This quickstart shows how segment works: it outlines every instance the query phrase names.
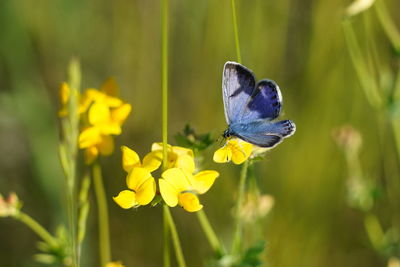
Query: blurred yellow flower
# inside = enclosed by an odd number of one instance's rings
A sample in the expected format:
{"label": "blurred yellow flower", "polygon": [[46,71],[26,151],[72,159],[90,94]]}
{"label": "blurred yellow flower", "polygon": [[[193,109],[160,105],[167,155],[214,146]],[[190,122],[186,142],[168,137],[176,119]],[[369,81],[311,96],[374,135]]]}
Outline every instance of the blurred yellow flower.
{"label": "blurred yellow flower", "polygon": [[237,138],[234,138],[227,140],[226,144],[222,147],[215,151],[213,158],[214,161],[218,163],[225,163],[231,161],[231,159],[234,164],[241,164],[247,160],[251,155],[252,153],[253,145],[242,140]]}
{"label": "blurred yellow flower", "polygon": [[124,190],[119,193],[117,197],[113,197],[114,201],[122,208],[127,209],[141,205],[146,205],[150,203],[154,197],[156,192],[156,183],[149,170],[139,167],[134,167],[128,174],[126,180],[127,187],[131,190]]}
{"label": "blurred yellow flower", "polygon": [[91,89],[87,89],[80,99],[79,111],[82,118],[86,118],[87,126],[83,128],[79,136],[79,146],[81,149],[85,149],[85,163],[90,164],[97,158],[99,154],[104,155],[110,155],[114,150],[114,141],[111,135],[117,135],[121,134],[121,127],[131,111],[131,105],[123,102],[123,101],[115,96],[118,91],[118,87],[113,79],[108,79],[101,88],[101,90]]}
{"label": "blurred yellow flower", "polygon": [[119,262],[111,262],[107,263],[105,267],[125,267],[122,263],[118,261]]}
{"label": "blurred yellow flower", "polygon": [[166,204],[171,207],[174,207],[179,204],[182,207],[187,211],[191,212],[195,212],[202,209],[203,205],[201,205],[197,195],[199,194],[203,194],[208,191],[220,173],[210,170],[202,171],[194,175],[180,168],[172,168],[162,172],[162,178],[159,179],[160,193]]}
{"label": "blurred yellow flower", "polygon": [[61,107],[58,113],[59,118],[60,117],[64,117],[67,116],[68,112],[68,102],[70,97],[71,91],[69,86],[67,83],[63,82],[60,87],[59,94],[60,101]]}

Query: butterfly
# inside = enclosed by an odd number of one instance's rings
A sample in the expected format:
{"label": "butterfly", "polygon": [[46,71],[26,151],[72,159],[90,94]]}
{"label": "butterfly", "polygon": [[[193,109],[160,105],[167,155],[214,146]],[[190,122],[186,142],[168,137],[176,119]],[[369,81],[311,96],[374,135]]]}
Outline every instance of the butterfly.
{"label": "butterfly", "polygon": [[294,122],[287,120],[273,122],[280,114],[282,106],[282,96],[278,85],[273,81],[268,79],[264,79],[257,82],[252,71],[238,63],[229,61],[224,64],[222,84],[223,98],[226,120],[229,128],[223,132],[224,139],[233,136],[260,147],[271,148],[283,141],[283,139],[293,135],[296,129]]}

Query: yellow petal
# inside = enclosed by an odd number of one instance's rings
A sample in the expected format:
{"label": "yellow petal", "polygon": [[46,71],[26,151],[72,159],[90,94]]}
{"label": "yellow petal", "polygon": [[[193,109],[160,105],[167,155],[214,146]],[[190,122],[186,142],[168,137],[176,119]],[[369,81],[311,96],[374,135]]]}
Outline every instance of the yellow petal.
{"label": "yellow petal", "polygon": [[126,181],[128,188],[137,192],[140,188],[140,187],[147,179],[152,178],[151,173],[147,170],[143,168],[137,167],[136,167],[131,170],[131,171],[127,176]]}
{"label": "yellow petal", "polygon": [[58,112],[58,117],[61,118],[66,117],[68,114],[68,109],[66,107],[62,107]]}
{"label": "yellow petal", "polygon": [[199,193],[199,194],[203,194],[208,191],[213,184],[215,180],[219,175],[220,174],[216,171],[210,170],[206,170],[200,172],[193,176],[192,177],[191,181],[193,189]]}
{"label": "yellow petal", "polygon": [[119,88],[114,78],[110,77],[102,85],[100,90],[106,94],[110,96],[112,96],[117,97],[119,94]]}
{"label": "yellow petal", "polygon": [[105,96],[105,94],[93,88],[88,88],[90,89],[86,89],[84,93],[79,99],[79,112],[80,114],[86,112],[90,106],[93,102],[94,101],[100,101],[104,100]]}
{"label": "yellow petal", "polygon": [[194,194],[189,192],[187,192],[179,194],[179,205],[183,207],[186,211],[193,212],[195,212],[201,209],[202,209],[203,205],[200,204],[198,197]]}
{"label": "yellow petal", "polygon": [[116,108],[111,111],[111,117],[112,121],[120,125],[122,125],[130,113],[132,109],[131,105],[126,103]]}
{"label": "yellow petal", "polygon": [[228,148],[229,146],[232,152],[232,162],[235,164],[240,164],[247,160],[250,157],[252,150],[253,145],[244,141],[237,139],[233,139],[228,141]]}
{"label": "yellow petal", "polygon": [[193,150],[186,148],[178,146],[172,146],[172,149],[173,153],[177,154],[178,156],[183,155],[187,155],[193,158],[194,158],[194,155]]}
{"label": "yellow petal", "polygon": [[123,190],[115,197],[113,197],[113,199],[120,207],[124,209],[128,209],[133,207],[138,204],[137,203],[136,200],[136,193],[130,190]]}
{"label": "yellow petal", "polygon": [[172,169],[168,169],[162,173],[162,178],[163,178],[170,184],[179,192],[181,192],[187,190],[191,188],[187,175],[187,174],[184,173],[184,171],[178,168],[170,168]]}
{"label": "yellow petal", "polygon": [[116,108],[122,105],[123,103],[124,102],[120,99],[116,97],[108,96],[106,96],[104,100],[105,103],[108,107],[112,108]]}
{"label": "yellow petal", "polygon": [[195,165],[194,158],[186,154],[182,154],[177,156],[176,161],[173,167],[176,167],[181,168],[185,170],[190,173],[193,173],[195,169]]}
{"label": "yellow petal", "polygon": [[102,140],[97,146],[101,154],[105,156],[108,155],[112,154],[114,150],[114,141],[112,136],[106,135],[102,135]]}
{"label": "yellow petal", "polygon": [[143,158],[143,162],[142,167],[145,168],[151,172],[159,168],[162,162],[162,152],[160,151],[153,151],[149,153]]}
{"label": "yellow petal", "polygon": [[178,203],[178,196],[179,192],[177,191],[175,187],[173,187],[170,183],[163,179],[159,179],[159,186],[161,195],[167,205],[171,207],[175,207]]}
{"label": "yellow petal", "polygon": [[136,192],[136,196],[137,202],[141,205],[146,205],[152,201],[155,195],[156,191],[156,184],[154,178],[149,178],[142,184]]}
{"label": "yellow petal", "polygon": [[61,85],[59,93],[60,95],[60,101],[62,105],[66,105],[70,97],[70,89],[67,83],[63,82]]}
{"label": "yellow petal", "polygon": [[92,164],[94,161],[98,156],[99,152],[96,146],[92,146],[85,149],[84,153],[85,163],[88,165]]}
{"label": "yellow petal", "polygon": [[122,146],[121,148],[122,152],[122,163],[123,169],[127,172],[129,172],[134,167],[140,167],[141,163],[140,164],[140,159],[138,155],[135,151],[131,149],[126,146]]}
{"label": "yellow petal", "polygon": [[225,146],[220,148],[214,152],[213,159],[216,163],[225,163],[230,161],[232,157],[232,152],[230,148],[225,145]]}
{"label": "yellow petal", "polygon": [[88,117],[89,123],[92,125],[96,125],[101,124],[108,123],[111,121],[111,117],[109,107],[102,101],[95,101],[91,106],[89,110]]}
{"label": "yellow petal", "polygon": [[118,261],[119,262],[110,262],[105,265],[105,267],[125,267],[122,263]]}
{"label": "yellow petal", "polygon": [[[162,152],[163,148],[163,143],[159,142],[160,143],[153,143],[151,149],[151,151],[161,150]],[[169,150],[171,149],[171,145],[167,144],[167,149]]]}
{"label": "yellow petal", "polygon": [[100,143],[102,139],[101,138],[100,132],[98,128],[96,127],[90,127],[85,129],[80,133],[79,138],[79,147],[82,148],[86,148],[92,146],[94,146]]}
{"label": "yellow petal", "polygon": [[105,135],[120,135],[122,131],[121,128],[120,124],[113,122],[109,121],[111,122],[97,124],[97,125],[95,126],[99,128],[101,133]]}

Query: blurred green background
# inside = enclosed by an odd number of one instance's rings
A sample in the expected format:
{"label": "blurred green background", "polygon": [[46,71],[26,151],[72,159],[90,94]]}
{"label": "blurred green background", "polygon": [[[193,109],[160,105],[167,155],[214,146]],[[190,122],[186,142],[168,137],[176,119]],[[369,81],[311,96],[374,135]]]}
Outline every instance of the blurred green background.
{"label": "blurred green background", "polygon": [[[58,90],[60,83],[66,79],[66,70],[71,57],[79,57],[82,68],[82,88],[99,87],[106,78],[114,76],[121,88],[121,97],[133,105],[133,111],[124,126],[123,134],[116,138],[117,150],[112,156],[102,159],[106,187],[109,203],[113,259],[122,261],[127,266],[162,266],[162,208],[142,207],[136,210],[122,210],[111,200],[125,185],[125,175],[121,166],[120,145],[126,145],[136,150],[142,156],[150,150],[151,142],[161,141],[160,20],[160,1],[146,0],[84,1],[72,0],[1,0],[0,5],[0,194],[15,191],[24,202],[24,210],[53,231],[59,223],[66,222],[64,181],[58,159]],[[253,70],[259,79],[268,77],[279,83],[284,99],[283,117],[293,120],[297,126],[297,133],[269,153],[266,159],[256,164],[256,171],[262,193],[272,194],[276,204],[263,224],[264,233],[258,237],[267,241],[264,265],[273,267],[348,266],[386,266],[387,261],[373,250],[364,229],[362,212],[349,207],[346,201],[347,166],[344,156],[332,139],[332,130],[343,124],[351,124],[361,132],[363,139],[361,157],[364,173],[384,184],[386,175],[399,177],[399,167],[389,126],[378,122],[376,113],[369,105],[357,79],[346,48],[341,23],[344,10],[350,1],[280,0],[237,0],[239,34],[243,64]],[[221,94],[222,67],[227,60],[236,60],[230,1],[184,1],[170,0],[169,99],[169,138],[173,144],[173,137],[188,122],[200,133],[211,132],[216,140],[226,127]],[[221,175],[210,192],[200,198],[219,236],[229,247],[233,222],[231,215],[240,168],[233,165],[217,165],[210,160],[217,143],[209,152],[206,167],[220,171]],[[44,266],[33,261],[32,255],[38,252],[35,245],[38,238],[23,225],[10,219],[0,219],[0,266]],[[173,212],[181,239],[188,266],[203,266],[211,251],[195,216],[176,207]],[[83,266],[97,266],[97,237],[96,210],[92,195],[91,215],[88,224],[88,236],[85,242]],[[376,39],[380,59],[389,61],[391,52],[388,42],[371,10],[371,28],[366,37],[363,27],[354,27],[361,37]],[[377,201],[382,209],[377,210],[384,226],[388,225],[393,211],[384,195]],[[400,1],[385,1],[400,26],[400,18],[395,10],[400,10]],[[363,20],[361,16],[353,18],[355,26]]]}

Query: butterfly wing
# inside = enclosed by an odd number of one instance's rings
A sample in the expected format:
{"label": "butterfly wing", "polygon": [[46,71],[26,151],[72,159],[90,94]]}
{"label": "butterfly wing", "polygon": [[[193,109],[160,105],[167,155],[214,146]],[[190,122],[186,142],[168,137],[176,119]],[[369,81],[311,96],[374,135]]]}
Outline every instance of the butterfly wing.
{"label": "butterfly wing", "polygon": [[282,98],[279,87],[274,81],[266,79],[260,81],[256,84],[255,89],[245,109],[242,114],[240,121],[253,121],[263,119],[272,120],[278,117],[280,113],[282,105]]}
{"label": "butterfly wing", "polygon": [[230,130],[232,134],[244,140],[245,141],[261,147],[274,147],[284,139],[294,134],[296,127],[294,123],[289,120],[285,120],[272,123],[266,120],[259,120],[244,124],[240,123],[231,125]]}
{"label": "butterfly wing", "polygon": [[244,111],[255,88],[255,78],[252,72],[248,69],[239,63],[227,61],[224,66],[222,83],[223,97],[225,111],[225,115],[228,125],[233,123],[237,123],[241,121],[243,109]]}

